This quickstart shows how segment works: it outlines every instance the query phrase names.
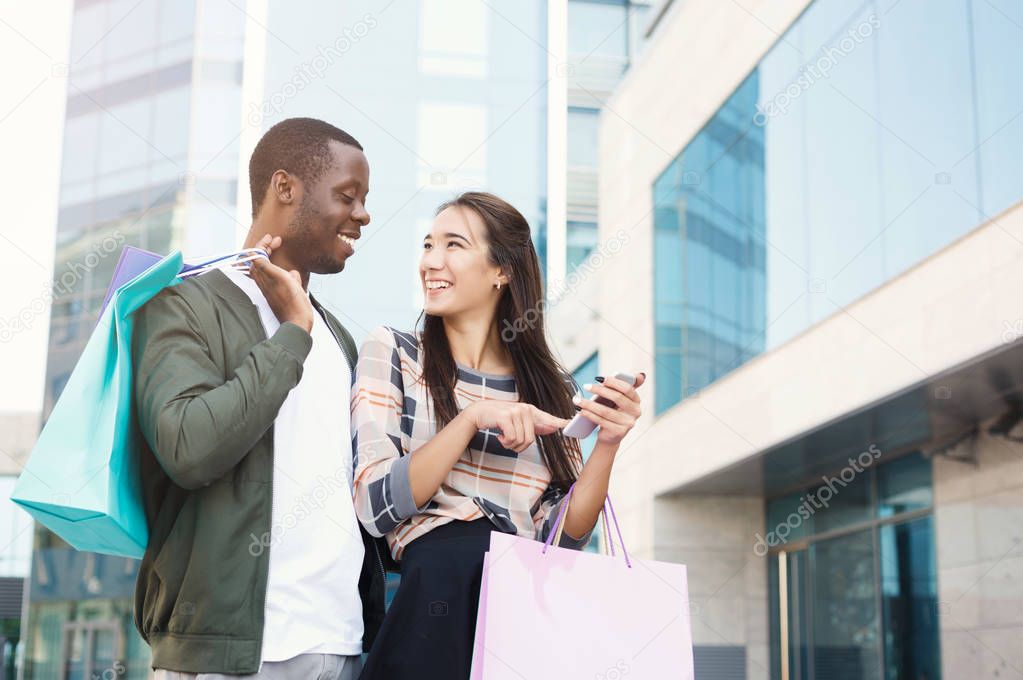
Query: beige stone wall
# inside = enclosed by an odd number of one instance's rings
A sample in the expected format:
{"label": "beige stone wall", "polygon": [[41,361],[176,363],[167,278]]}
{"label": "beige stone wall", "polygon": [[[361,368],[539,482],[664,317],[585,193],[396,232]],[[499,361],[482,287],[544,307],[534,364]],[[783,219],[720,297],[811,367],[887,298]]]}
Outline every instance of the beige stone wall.
{"label": "beige stone wall", "polygon": [[[935,533],[943,671],[944,678],[1000,678],[1023,677],[1023,444],[983,435],[973,444],[976,457],[974,464],[937,456],[934,461]],[[967,453],[968,444],[963,444],[954,453]]]}
{"label": "beige stone wall", "polygon": [[767,680],[770,668],[767,585],[767,558],[754,554],[755,533],[764,531],[763,499],[758,497],[671,495],[654,501],[653,518],[655,538],[653,554],[656,559],[686,564],[694,646],[744,646],[746,650],[746,679],[751,680]]}

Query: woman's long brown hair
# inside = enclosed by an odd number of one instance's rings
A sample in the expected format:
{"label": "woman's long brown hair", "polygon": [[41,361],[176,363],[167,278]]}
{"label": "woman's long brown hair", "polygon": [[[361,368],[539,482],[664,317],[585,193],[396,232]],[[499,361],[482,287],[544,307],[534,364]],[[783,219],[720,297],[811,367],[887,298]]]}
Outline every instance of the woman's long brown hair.
{"label": "woman's long brown hair", "polygon": [[[495,321],[512,359],[519,400],[559,417],[570,418],[576,413],[572,399],[574,391],[569,375],[553,356],[546,339],[544,316],[545,306],[539,263],[527,221],[517,209],[498,197],[484,192],[465,192],[440,206],[437,214],[450,207],[473,210],[485,223],[490,263],[502,267],[509,280],[501,293]],[[431,396],[437,431],[449,423],[459,412],[454,393],[458,370],[449,345],[442,318],[424,313],[421,317],[423,354],[422,358],[423,378]],[[581,456],[578,441],[556,434],[538,436],[543,457],[554,483],[566,489],[578,477],[578,466]]]}

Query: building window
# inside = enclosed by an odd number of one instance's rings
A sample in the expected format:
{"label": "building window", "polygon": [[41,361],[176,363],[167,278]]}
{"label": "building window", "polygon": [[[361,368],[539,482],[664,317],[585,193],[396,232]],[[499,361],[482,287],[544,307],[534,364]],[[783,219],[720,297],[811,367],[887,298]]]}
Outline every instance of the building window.
{"label": "building window", "polygon": [[598,164],[598,126],[600,110],[592,108],[578,107],[569,107],[567,117],[567,162],[570,167],[596,168]]}
{"label": "building window", "polygon": [[857,300],[1023,198],[1023,155],[1012,152],[1023,138],[1023,90],[1011,86],[1023,57],[1023,42],[988,3],[953,2],[900,5],[898,12],[882,13],[876,2],[859,3],[855,10],[839,0],[815,0],[653,183],[657,412],[661,412],[759,354],[779,346]]}
{"label": "building window", "polygon": [[596,222],[568,221],[566,225],[567,236],[566,255],[567,271],[571,272],[583,264],[596,248],[598,231]]}
{"label": "building window", "polygon": [[63,657],[63,680],[74,680],[94,678],[120,677],[125,673],[125,667],[122,661],[123,647],[119,625],[115,622],[73,622],[64,624]]}
{"label": "building window", "polygon": [[915,679],[940,680],[940,656],[930,462],[916,452],[886,463],[856,470],[851,467],[824,477],[821,484],[767,502],[767,527],[757,543],[768,556],[772,677],[801,678],[805,680]]}
{"label": "building window", "polygon": [[599,57],[625,59],[628,53],[628,36],[627,19],[628,3],[624,0],[571,0],[568,4],[568,49],[571,56],[595,55]]}
{"label": "building window", "polygon": [[654,223],[656,383],[655,410],[658,414],[763,351],[765,320],[764,164],[763,129],[744,125],[753,115],[759,94],[758,79],[755,73],[734,93],[714,119],[698,135],[660,177],[654,187],[655,212]]}
{"label": "building window", "polygon": [[[0,512],[0,545],[6,546],[0,554],[0,577],[28,577],[31,560],[33,528],[33,520],[21,507],[8,501]],[[8,500],[13,492],[17,476],[1,475],[0,480],[0,497]]]}

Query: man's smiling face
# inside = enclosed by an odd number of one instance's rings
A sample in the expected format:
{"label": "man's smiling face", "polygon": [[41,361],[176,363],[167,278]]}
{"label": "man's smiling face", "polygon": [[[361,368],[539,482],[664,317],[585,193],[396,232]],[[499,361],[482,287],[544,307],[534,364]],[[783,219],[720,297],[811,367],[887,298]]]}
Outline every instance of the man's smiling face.
{"label": "man's smiling face", "polygon": [[348,258],[355,254],[355,241],[361,237],[361,229],[371,221],[365,203],[369,188],[369,165],[361,149],[333,140],[329,140],[330,160],[327,168],[314,184],[302,186],[300,201],[289,223],[283,244],[296,263],[302,262],[309,273],[330,274],[342,271]]}

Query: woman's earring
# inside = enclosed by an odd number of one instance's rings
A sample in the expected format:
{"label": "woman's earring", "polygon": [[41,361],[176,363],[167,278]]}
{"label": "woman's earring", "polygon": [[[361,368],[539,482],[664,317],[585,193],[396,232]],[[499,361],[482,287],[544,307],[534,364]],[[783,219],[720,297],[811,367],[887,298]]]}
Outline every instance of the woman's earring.
{"label": "woman's earring", "polygon": [[495,287],[497,291],[500,291],[501,287],[501,283],[499,280],[497,283],[496,281]]}

